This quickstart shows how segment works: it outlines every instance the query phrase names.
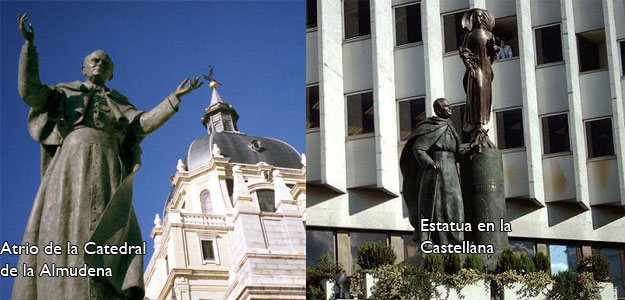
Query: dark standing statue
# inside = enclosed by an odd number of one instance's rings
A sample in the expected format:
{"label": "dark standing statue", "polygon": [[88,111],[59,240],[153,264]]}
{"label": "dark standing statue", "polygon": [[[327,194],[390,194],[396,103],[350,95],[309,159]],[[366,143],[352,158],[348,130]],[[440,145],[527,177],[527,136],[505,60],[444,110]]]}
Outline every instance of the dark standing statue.
{"label": "dark standing statue", "polygon": [[[145,136],[155,131],[177,112],[180,98],[201,86],[198,78],[186,79],[164,101],[148,112],[139,111],[121,93],[104,86],[113,76],[113,62],[103,50],[97,50],[85,58],[82,68],[86,80],[49,86],[40,83],[36,49],[33,43],[34,35],[31,23],[29,32],[23,27],[28,18],[26,14],[18,17],[19,29],[26,42],[20,55],[18,81],[19,95],[31,108],[28,118],[28,128],[32,137],[42,145],[42,178],[22,241],[42,248],[51,242],[64,248],[63,255],[47,255],[42,251],[37,255],[21,255],[18,266],[25,264],[38,271],[44,265],[60,267],[110,267],[113,277],[17,277],[14,283],[12,300],[58,299],[143,299],[143,255],[85,255],[82,248],[85,243],[92,241],[99,245],[141,245],[142,239],[132,204],[132,177],[139,167],[141,150],[139,144]],[[67,255],[66,242],[78,246],[80,255]]]}
{"label": "dark standing statue", "polygon": [[400,166],[403,177],[403,197],[409,211],[409,219],[415,230],[413,239],[418,242],[429,240],[436,244],[460,244],[464,239],[463,232],[419,232],[420,224],[422,219],[428,219],[430,223],[439,222],[464,222],[464,209],[456,161],[461,157],[460,148],[460,139],[451,122],[452,111],[447,100],[439,97],[434,103],[434,110],[437,116],[428,118],[419,123],[413,130],[413,134],[404,147],[400,160]]}
{"label": "dark standing statue", "polygon": [[463,130],[471,133],[471,145],[479,145],[482,147],[494,147],[487,137],[485,132],[482,127],[489,123],[491,110],[492,98],[492,83],[494,76],[491,66],[497,55],[499,48],[496,44],[494,36],[491,31],[494,27],[494,20],[492,15],[485,10],[479,9],[474,9],[464,14],[462,21],[463,28],[470,30],[465,35],[462,46],[459,49],[460,56],[466,68],[463,83],[467,98]]}

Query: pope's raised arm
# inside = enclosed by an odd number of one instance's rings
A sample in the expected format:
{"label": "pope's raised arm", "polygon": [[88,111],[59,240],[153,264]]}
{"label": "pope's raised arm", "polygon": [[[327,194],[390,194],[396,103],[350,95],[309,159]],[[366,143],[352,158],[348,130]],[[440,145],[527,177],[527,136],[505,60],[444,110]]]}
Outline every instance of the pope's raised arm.
{"label": "pope's raised arm", "polygon": [[18,15],[18,21],[19,29],[25,41],[20,54],[18,73],[18,92],[25,103],[30,106],[37,109],[43,109],[46,103],[47,96],[50,94],[51,90],[48,86],[41,84],[39,75],[38,64],[38,57],[34,43],[34,32],[32,24],[29,25],[30,31],[26,30],[24,23],[29,19],[26,13],[23,15]]}

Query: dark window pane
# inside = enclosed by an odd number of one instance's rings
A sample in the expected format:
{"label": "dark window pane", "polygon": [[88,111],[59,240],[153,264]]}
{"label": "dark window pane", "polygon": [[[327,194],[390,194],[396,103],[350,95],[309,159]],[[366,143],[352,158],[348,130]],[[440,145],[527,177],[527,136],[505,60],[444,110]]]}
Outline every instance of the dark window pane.
{"label": "dark window pane", "polygon": [[541,28],[535,30],[536,42],[537,64],[543,64],[562,61],[562,46],[560,28],[559,24],[552,26]]}
{"label": "dark window pane", "polygon": [[306,0],[306,29],[313,28],[317,27],[317,9],[316,0]]}
{"label": "dark window pane", "polygon": [[410,136],[415,125],[425,118],[425,98],[420,98],[411,100],[399,102],[399,114],[400,140],[406,140]]}
{"label": "dark window pane", "polygon": [[330,253],[335,258],[334,251],[335,248],[334,243],[334,233],[331,231],[329,231],[306,229],[306,264],[312,266],[317,265],[319,259],[325,252]]}
{"label": "dark window pane", "polygon": [[542,125],[543,139],[544,153],[546,154],[570,151],[569,132],[568,119],[567,114],[561,114],[559,115],[550,116],[542,118]]}
{"label": "dark window pane", "polygon": [[499,149],[504,149],[522,147],[524,146],[524,138],[522,122],[522,109],[515,109],[499,112],[497,112],[497,136]]}
{"label": "dark window pane", "polygon": [[348,39],[354,37],[366,35],[370,34],[370,15],[369,0],[344,0],[344,17],[345,39]]}
{"label": "dark window pane", "polygon": [[[497,39],[497,45],[501,48],[499,53],[496,59],[505,59],[513,57],[517,57],[519,53],[518,49],[518,40],[517,21],[516,16],[510,16],[508,17],[500,18],[495,20],[496,26],[492,29],[493,34]],[[501,42],[505,42],[502,44]]]}
{"label": "dark window pane", "polygon": [[611,119],[603,119],[594,121],[586,122],[586,132],[588,151],[588,156],[589,158],[613,155],[614,151],[613,139],[612,130]]}
{"label": "dark window pane", "polygon": [[594,31],[577,34],[578,50],[580,72],[602,69],[607,68],[607,52],[605,40],[605,30],[596,30]]}
{"label": "dark window pane", "polygon": [[371,91],[363,94],[352,95],[347,97],[348,119],[348,136],[374,132],[374,116],[373,95]]}
{"label": "dark window pane", "polygon": [[614,284],[617,288],[617,293],[618,297],[625,297],[625,285],[623,276],[624,272],[623,268],[625,264],[625,261],[622,260],[625,258],[621,253],[622,250],[616,249],[600,249],[599,252],[602,255],[608,260],[609,264],[609,277],[613,280]]}
{"label": "dark window pane", "polygon": [[422,41],[421,26],[420,3],[406,6],[395,8],[396,45],[400,45]]}
{"label": "dark window pane", "polygon": [[625,41],[621,41],[620,44],[621,55],[621,59],[622,75],[625,75]]}
{"label": "dark window pane", "polygon": [[201,206],[203,215],[204,214],[213,214],[212,205],[210,196],[210,192],[207,190],[203,190],[200,194]]}
{"label": "dark window pane", "polygon": [[452,113],[451,120],[454,128],[461,138],[461,143],[465,144],[470,142],[470,137],[471,139],[470,133],[464,131],[463,129],[465,109],[465,104],[458,105],[452,106]]}
{"label": "dark window pane", "polygon": [[320,111],[319,90],[319,86],[312,86],[306,88],[306,129],[313,128],[318,128],[320,125]]}
{"label": "dark window pane", "polygon": [[464,32],[465,31],[462,27],[461,22],[462,17],[465,12],[459,12],[454,14],[444,16],[443,20],[445,43],[445,52],[450,52],[458,50],[458,48],[462,43]]}
{"label": "dark window pane", "polygon": [[388,235],[384,233],[375,233],[353,232],[349,232],[350,239],[350,243],[352,258],[353,270],[356,270],[360,268],[357,264],[357,257],[358,251],[362,244],[366,242],[372,243],[377,242],[382,242],[387,245],[388,241]]}
{"label": "dark window pane", "polygon": [[404,246],[404,260],[405,260],[418,254],[420,248],[419,244],[412,239],[413,235],[411,234],[409,235],[403,235],[402,238]]}
{"label": "dark window pane", "polygon": [[264,212],[275,212],[275,200],[274,191],[272,190],[257,190],[256,193],[260,207],[260,210]]}
{"label": "dark window pane", "polygon": [[202,254],[203,260],[213,260],[215,259],[213,247],[213,242],[211,241],[203,241],[201,242],[202,250]]}

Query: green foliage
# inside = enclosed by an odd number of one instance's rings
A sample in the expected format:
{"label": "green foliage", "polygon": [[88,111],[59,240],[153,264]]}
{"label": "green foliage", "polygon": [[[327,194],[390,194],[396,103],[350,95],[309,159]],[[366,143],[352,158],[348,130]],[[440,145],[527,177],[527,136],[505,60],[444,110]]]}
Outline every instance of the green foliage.
{"label": "green foliage", "polygon": [[385,265],[379,267],[375,270],[373,275],[378,279],[375,286],[372,291],[372,295],[371,299],[383,300],[387,300],[391,299],[396,300],[429,299],[436,293],[432,278],[432,274],[419,267],[408,265]]}
{"label": "green foliage", "polygon": [[523,274],[527,274],[535,272],[536,270],[533,260],[531,258],[524,254],[523,254],[518,258],[518,262],[517,265],[515,269],[521,273]]}
{"label": "green foliage", "polygon": [[425,270],[426,270],[433,273],[442,273],[445,269],[445,260],[443,255],[441,254],[428,254],[423,256],[424,266]]}
{"label": "green foliage", "polygon": [[484,264],[482,258],[479,254],[469,254],[465,259],[463,266],[464,269],[480,271],[480,272],[484,270]]}
{"label": "green foliage", "polygon": [[542,272],[550,273],[550,260],[548,256],[541,252],[537,252],[533,258],[535,267],[537,271],[544,271]]}
{"label": "green foliage", "polygon": [[495,271],[497,273],[502,273],[511,270],[516,270],[518,263],[518,259],[514,254],[510,248],[503,250],[502,252],[497,259],[497,261]]}
{"label": "green foliage", "polygon": [[396,255],[390,245],[387,245],[381,242],[375,243],[370,243],[366,242],[358,249],[357,260],[357,264],[363,269],[373,269],[385,265],[389,265],[394,264],[396,259]]}
{"label": "green foliage", "polygon": [[608,280],[609,272],[609,263],[603,255],[599,254],[593,254],[592,256],[588,256],[581,259],[576,270],[580,273],[587,272],[592,274],[595,280],[600,281],[604,281]]}
{"label": "green foliage", "polygon": [[315,267],[311,266],[307,266],[306,272],[306,276],[307,296],[313,296],[317,298],[323,297],[324,293],[320,286],[321,280],[326,279],[330,279],[334,280],[339,273],[345,271],[341,264],[334,262],[333,256],[329,253],[324,253],[318,261],[318,266]]}
{"label": "green foliage", "polygon": [[456,274],[462,269],[462,265],[460,255],[456,253],[452,253],[454,254],[448,254],[445,258],[445,273],[448,274]]}
{"label": "green foliage", "polygon": [[560,273],[554,277],[554,282],[552,290],[548,293],[548,300],[597,300],[601,299],[600,294],[600,288],[598,284],[594,279],[592,274],[587,272],[581,273],[576,273],[578,272],[568,270]]}

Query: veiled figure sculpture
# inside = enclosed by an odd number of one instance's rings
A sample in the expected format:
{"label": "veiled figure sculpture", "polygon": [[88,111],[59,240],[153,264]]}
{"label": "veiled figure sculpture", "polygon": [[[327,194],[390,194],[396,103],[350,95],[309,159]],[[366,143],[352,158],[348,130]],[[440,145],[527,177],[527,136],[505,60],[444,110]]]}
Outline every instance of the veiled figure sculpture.
{"label": "veiled figure sculpture", "polygon": [[467,97],[463,128],[464,131],[471,133],[471,145],[478,144],[485,147],[494,147],[488,139],[484,130],[482,127],[490,122],[490,118],[492,99],[492,83],[494,76],[491,66],[497,55],[499,48],[496,43],[495,38],[491,31],[495,24],[493,16],[485,10],[479,9],[474,9],[464,14],[462,21],[462,26],[469,31],[465,34],[462,45],[459,49],[459,54],[466,68],[463,80],[464,89]]}
{"label": "veiled figure sculpture", "polygon": [[[105,86],[113,76],[113,61],[103,50],[97,50],[85,58],[82,68],[86,80],[49,86],[40,82],[36,49],[34,45],[34,33],[31,23],[30,30],[23,28],[28,16],[18,16],[19,29],[25,41],[20,56],[18,76],[18,90],[23,101],[31,107],[28,118],[28,128],[31,135],[42,147],[42,178],[24,234],[23,242],[43,248],[51,242],[64,248],[62,255],[46,255],[42,250],[36,255],[21,255],[18,266],[25,264],[37,271],[46,266],[80,268],[85,266],[111,268],[112,277],[84,276],[72,277],[24,276],[15,277],[12,300],[59,299],[143,299],[143,255],[84,255],[83,245],[90,241],[100,245],[141,245],[142,239],[132,203],[132,179],[140,164],[140,142],[147,135],[155,131],[177,112],[181,97],[200,87],[199,78],[186,79],[164,100],[149,112],[138,111],[122,94]],[[68,242],[78,247],[79,255],[68,255],[66,246]]]}

